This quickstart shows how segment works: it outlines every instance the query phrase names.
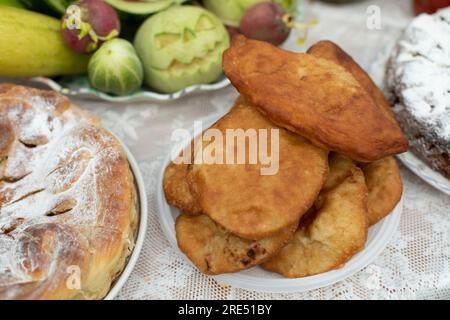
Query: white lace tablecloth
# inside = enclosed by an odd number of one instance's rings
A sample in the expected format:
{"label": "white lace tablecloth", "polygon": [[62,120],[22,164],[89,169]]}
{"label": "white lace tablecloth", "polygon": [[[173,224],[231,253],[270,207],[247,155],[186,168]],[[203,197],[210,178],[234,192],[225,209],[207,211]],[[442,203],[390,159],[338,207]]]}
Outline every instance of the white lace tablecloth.
{"label": "white lace tablecloth", "polygon": [[[194,119],[225,113],[232,105],[238,93],[230,87],[219,91],[187,97],[175,102],[159,103],[118,104],[73,99],[75,103],[96,113],[103,119],[104,125],[120,137],[129,147],[138,161],[146,183],[149,206],[149,217],[147,235],[141,255],[131,276],[117,298],[124,299],[345,299],[404,299],[427,298],[450,299],[450,198],[424,183],[407,169],[402,167],[405,200],[400,227],[395,237],[374,263],[350,278],[325,288],[297,294],[273,294],[248,291],[218,284],[211,278],[202,274],[183,260],[178,251],[170,246],[163,233],[159,224],[156,201],[157,177],[160,172],[163,160],[169,152],[171,145],[170,136],[173,129],[180,127],[192,128]],[[372,63],[385,48],[392,44],[412,17],[411,0],[378,0],[348,5],[336,6],[314,2],[309,5],[310,15],[319,18],[320,24],[310,31],[308,42],[303,48],[295,44],[295,36],[291,36],[286,46],[292,50],[303,51],[311,44],[320,39],[329,39],[338,43],[368,70],[374,73],[381,70],[370,70]],[[377,5],[381,10],[381,30],[370,30],[366,24],[368,16],[375,9],[369,5]]]}

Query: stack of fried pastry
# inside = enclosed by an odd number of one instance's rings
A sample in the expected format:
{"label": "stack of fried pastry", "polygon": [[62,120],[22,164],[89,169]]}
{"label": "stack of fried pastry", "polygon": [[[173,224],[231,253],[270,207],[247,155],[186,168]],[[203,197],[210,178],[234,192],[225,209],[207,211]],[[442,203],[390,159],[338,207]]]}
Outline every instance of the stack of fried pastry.
{"label": "stack of fried pastry", "polygon": [[[273,175],[261,175],[262,163],[250,164],[207,164],[194,161],[190,164],[170,163],[166,169],[163,183],[167,202],[183,211],[176,221],[176,232],[179,249],[205,274],[236,272],[258,265],[291,278],[310,276],[340,267],[365,246],[369,227],[382,219],[392,211],[401,198],[402,184],[400,173],[393,155],[406,151],[408,147],[407,141],[397,123],[386,99],[370,78],[354,60],[334,43],[327,41],[318,42],[305,53],[293,53],[275,47],[269,44],[237,36],[224,55],[224,71],[241,95],[229,112],[211,127],[225,134],[225,129],[279,129],[279,171]],[[192,147],[191,160],[199,156]],[[199,139],[205,148],[208,144],[207,139]],[[229,152],[224,145],[223,154]]]}

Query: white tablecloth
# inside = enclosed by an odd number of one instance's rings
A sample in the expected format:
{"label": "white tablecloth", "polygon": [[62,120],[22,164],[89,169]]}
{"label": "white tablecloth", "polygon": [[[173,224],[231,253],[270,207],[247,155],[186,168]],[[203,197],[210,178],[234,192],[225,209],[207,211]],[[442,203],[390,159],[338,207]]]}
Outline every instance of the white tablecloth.
{"label": "white tablecloth", "polygon": [[[331,286],[303,293],[275,294],[253,292],[224,286],[199,272],[182,259],[177,249],[170,246],[159,225],[156,202],[157,178],[163,162],[171,147],[170,135],[173,129],[180,127],[191,128],[194,120],[217,114],[223,114],[230,108],[237,94],[233,87],[214,92],[187,97],[174,102],[160,103],[119,104],[73,99],[75,103],[96,113],[103,119],[104,125],[115,133],[127,144],[138,161],[146,183],[149,209],[149,218],[146,240],[139,260],[132,274],[117,298],[124,299],[353,299],[450,298],[450,197],[432,188],[415,176],[408,169],[401,167],[405,186],[403,214],[398,232],[389,245],[373,264],[349,278]],[[293,50],[302,51],[319,39],[331,39],[339,44],[373,74],[381,70],[371,70],[371,65],[388,46],[392,44],[412,17],[411,0],[379,0],[339,6],[328,5],[318,2],[310,3],[308,15],[319,18],[320,24],[310,31],[307,44],[300,48],[295,42],[295,35],[291,36],[286,46]],[[371,30],[366,26],[369,5],[377,5],[381,10],[381,30]]]}

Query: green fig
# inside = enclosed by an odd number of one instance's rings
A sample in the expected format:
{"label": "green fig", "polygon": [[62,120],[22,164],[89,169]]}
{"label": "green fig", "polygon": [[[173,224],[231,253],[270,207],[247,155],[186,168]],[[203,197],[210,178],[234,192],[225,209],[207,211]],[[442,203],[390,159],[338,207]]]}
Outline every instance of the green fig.
{"label": "green fig", "polygon": [[88,75],[91,86],[101,91],[118,95],[126,95],[137,90],[142,86],[144,74],[142,65],[132,44],[123,39],[116,38],[105,43],[94,53],[89,62],[88,67]]}

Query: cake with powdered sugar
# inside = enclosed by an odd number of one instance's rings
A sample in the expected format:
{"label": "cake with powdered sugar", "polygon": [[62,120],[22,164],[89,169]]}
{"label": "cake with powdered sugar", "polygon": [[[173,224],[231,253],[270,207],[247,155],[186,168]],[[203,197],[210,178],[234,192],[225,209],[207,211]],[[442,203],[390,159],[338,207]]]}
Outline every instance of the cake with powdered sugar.
{"label": "cake with powdered sugar", "polygon": [[411,150],[425,161],[434,169],[450,178],[450,8],[439,11],[434,15],[423,14],[414,19],[404,32],[395,49],[388,66],[387,84],[394,100],[396,114],[399,121],[410,142]]}
{"label": "cake with powdered sugar", "polygon": [[0,300],[7,299],[100,299],[106,295],[112,283],[123,269],[133,247],[138,218],[134,180],[126,157],[119,142],[106,130],[102,128],[97,118],[71,104],[69,100],[56,92],[39,90],[15,85],[0,84]]}

